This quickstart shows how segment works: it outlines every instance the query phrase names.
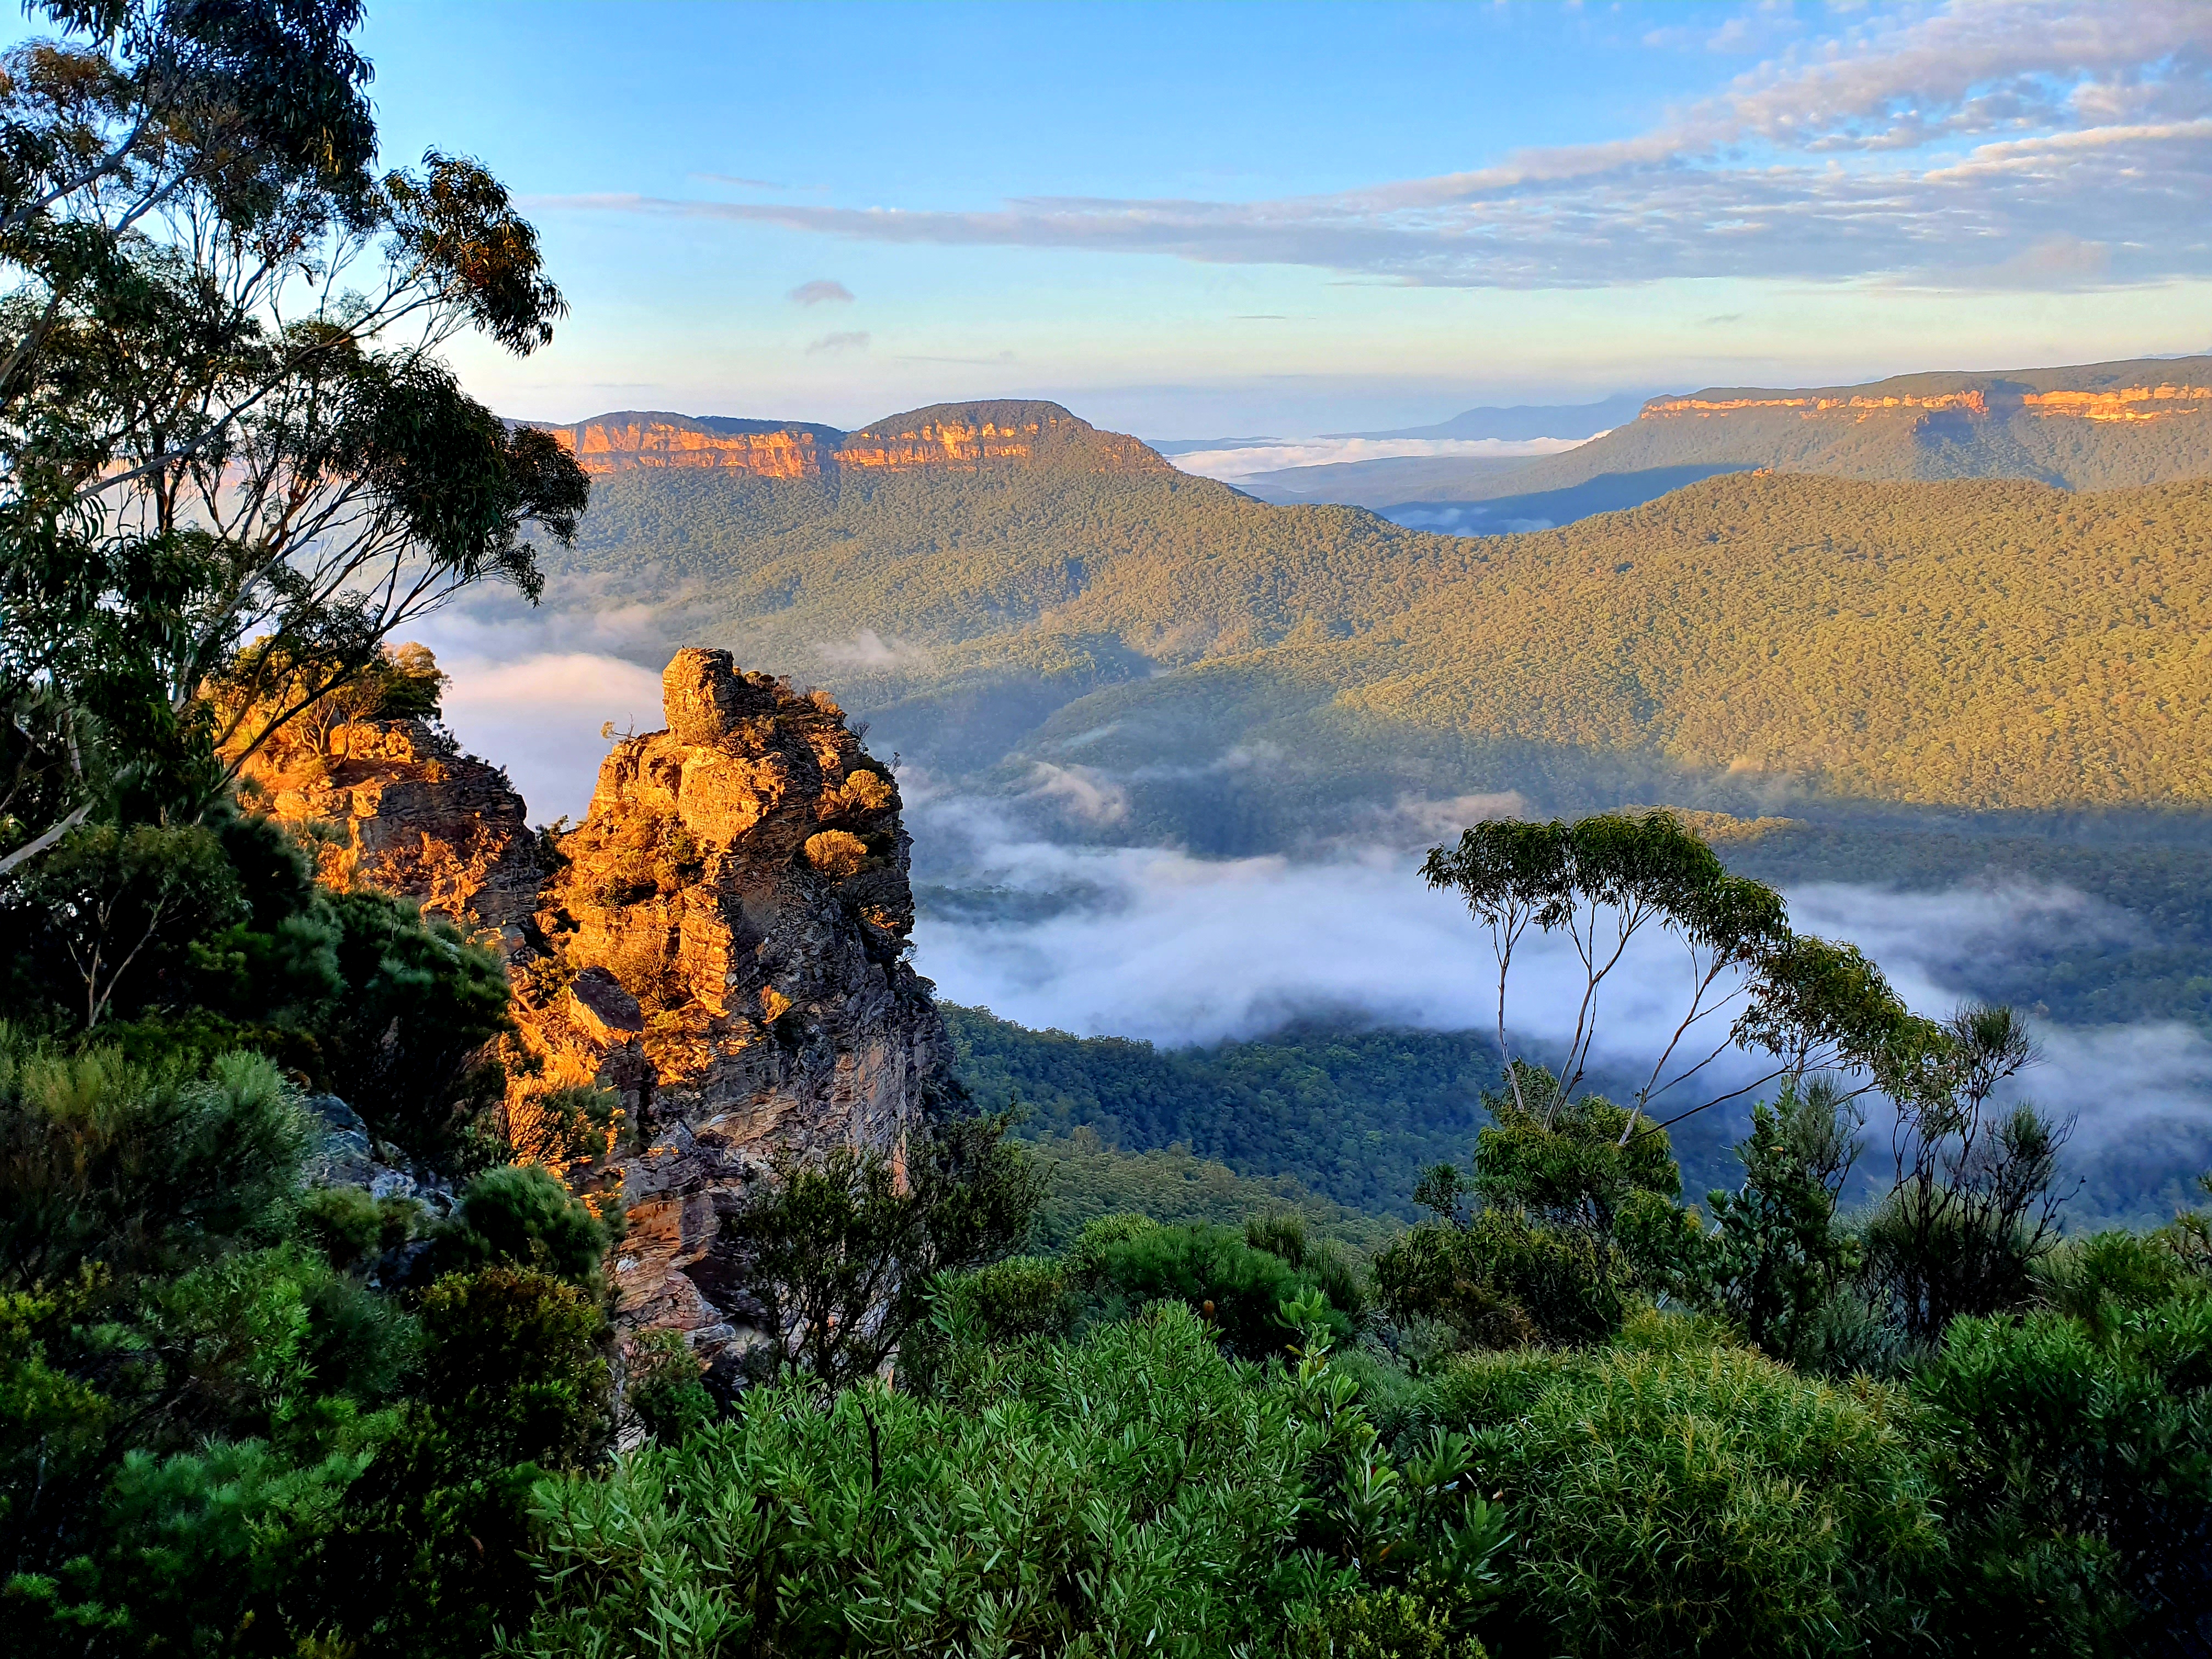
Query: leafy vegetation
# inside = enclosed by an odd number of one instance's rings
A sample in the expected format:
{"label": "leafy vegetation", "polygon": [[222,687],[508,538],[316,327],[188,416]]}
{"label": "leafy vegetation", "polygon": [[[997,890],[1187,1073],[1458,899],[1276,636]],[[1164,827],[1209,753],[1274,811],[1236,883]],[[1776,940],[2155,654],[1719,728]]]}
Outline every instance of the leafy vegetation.
{"label": "leafy vegetation", "polygon": [[[1498,1076],[1495,1049],[1475,1034],[1395,1030],[1303,1035],[1294,1029],[1268,1042],[1225,1043],[1212,1048],[1161,1050],[1145,1042],[1031,1031],[980,1011],[944,1006],[961,1077],[981,1108],[994,1112],[1022,1106],[1020,1133],[1051,1140],[1087,1127],[1104,1145],[1141,1155],[1180,1146],[1248,1179],[1292,1177],[1299,1188],[1360,1213],[1408,1212],[1421,1170],[1462,1147],[1479,1121],[1480,1091]],[[1236,1219],[1243,1213],[1163,1213],[1151,1202],[1115,1202],[1092,1212],[1136,1208],[1165,1219]],[[1083,1179],[1097,1182],[1134,1180],[1124,1166],[1086,1164]],[[1272,1199],[1300,1202],[1298,1191],[1274,1190]]]}

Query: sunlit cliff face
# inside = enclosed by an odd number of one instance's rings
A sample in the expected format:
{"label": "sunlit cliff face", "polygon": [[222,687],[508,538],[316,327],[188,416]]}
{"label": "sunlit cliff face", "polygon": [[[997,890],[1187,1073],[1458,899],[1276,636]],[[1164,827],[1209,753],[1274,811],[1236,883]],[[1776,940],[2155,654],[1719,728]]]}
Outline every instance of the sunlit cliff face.
{"label": "sunlit cliff face", "polygon": [[1103,432],[1051,404],[940,406],[890,419],[850,434],[804,425],[744,431],[716,429],[727,424],[658,415],[616,415],[549,429],[591,474],[645,469],[711,469],[775,479],[816,478],[842,471],[969,471],[986,466],[1024,466],[1055,463],[1088,472],[1170,472],[1170,465],[1135,439]]}
{"label": "sunlit cliff face", "polygon": [[1687,397],[1652,399],[1641,411],[1639,420],[1704,419],[1748,411],[1795,412],[1802,418],[1839,417],[1863,420],[1890,411],[1960,411],[1981,416],[2016,414],[2106,422],[2146,422],[2212,415],[2212,386],[2162,384],[2100,392],[2065,391],[2011,393],[1976,389],[1920,396],[1826,398],[1811,396],[1721,399]]}

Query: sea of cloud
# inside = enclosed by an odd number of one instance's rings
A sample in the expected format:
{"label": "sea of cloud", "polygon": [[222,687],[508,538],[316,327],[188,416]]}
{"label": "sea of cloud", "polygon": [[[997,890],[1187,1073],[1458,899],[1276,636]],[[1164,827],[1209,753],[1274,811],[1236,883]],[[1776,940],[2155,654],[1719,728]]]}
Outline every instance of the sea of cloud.
{"label": "sea of cloud", "polygon": [[1503,459],[1549,456],[1574,448],[1590,440],[1575,438],[1446,440],[1344,438],[1271,439],[1175,454],[1169,458],[1182,471],[1228,482],[1287,468],[1411,457],[1458,457]]}
{"label": "sea of cloud", "polygon": [[[902,777],[923,903],[914,961],[946,999],[1032,1026],[1188,1044],[1260,1036],[1300,1018],[1488,1031],[1496,1023],[1496,966],[1486,939],[1455,902],[1420,884],[1412,849],[1475,817],[1515,809],[1514,797],[1377,803],[1370,835],[1313,858],[1200,859],[1167,847],[1099,846],[1054,828],[1060,821],[1091,836],[1120,822],[1123,800],[1113,779],[1073,766],[1037,769],[1024,799],[985,799],[945,789],[912,767]],[[644,611],[598,614],[452,611],[416,629],[454,678],[446,697],[447,720],[465,746],[506,766],[538,823],[582,816],[608,743],[602,728],[648,730],[659,724],[658,674],[614,652],[651,638],[655,619]],[[1821,883],[1788,893],[1795,926],[1864,948],[1916,1010],[1939,1015],[1976,990],[1993,965],[2128,932],[2133,919],[2064,888],[2014,884],[1914,892]],[[2109,1142],[2151,1118],[2212,1129],[2212,1043],[2180,1024],[2153,1023],[2121,1027],[2042,1030],[2045,1062],[2027,1081],[2034,1097],[2080,1117],[2082,1146]],[[1656,939],[1634,945],[1604,992],[1597,1061],[1623,1070],[1656,1050],[1681,1006],[1685,974],[1677,946]],[[1511,1041],[1540,1053],[1563,1045],[1572,1021],[1581,972],[1562,941],[1524,947],[1508,994]]]}
{"label": "sea of cloud", "polygon": [[[1003,804],[934,793],[921,781],[906,784],[920,884],[953,890],[964,902],[926,908],[916,933],[915,963],[945,998],[1033,1027],[1135,1036],[1170,1047],[1261,1036],[1298,1019],[1489,1031],[1497,1023],[1498,968],[1486,935],[1453,898],[1425,888],[1399,835],[1320,859],[1201,860],[1170,848],[1078,845],[1013,828]],[[1793,923],[1802,930],[1861,945],[1917,1012],[1942,1016],[1976,990],[1979,971],[2017,956],[2128,931],[2131,919],[2063,888],[2010,884],[1921,893],[1822,883],[1789,892]],[[2042,1029],[2043,1062],[2021,1082],[2022,1091],[2065,1115],[2079,1113],[2081,1146],[2099,1146],[2148,1119],[2188,1121],[2212,1132],[2212,1044],[2185,1025],[2160,1023],[2091,1030]],[[1639,935],[1601,992],[1595,1063],[1619,1076],[1652,1063],[1687,1005],[1688,969],[1679,944]],[[1537,1055],[1556,1054],[1568,1041],[1584,979],[1564,939],[1536,939],[1517,953],[1508,989],[1509,1041]],[[1749,1081],[1751,1062],[1723,1055],[1705,1080]]]}

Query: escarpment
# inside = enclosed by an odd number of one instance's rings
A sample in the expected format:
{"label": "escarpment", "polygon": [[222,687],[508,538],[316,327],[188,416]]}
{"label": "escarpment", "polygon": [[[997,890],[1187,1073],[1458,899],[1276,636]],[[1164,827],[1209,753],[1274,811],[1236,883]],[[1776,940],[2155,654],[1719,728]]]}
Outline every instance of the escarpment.
{"label": "escarpment", "polygon": [[815,424],[629,411],[599,416],[570,425],[546,427],[589,473],[702,469],[778,480],[836,478],[841,476],[917,471],[973,471],[1001,467],[1054,466],[1083,472],[1172,473],[1171,465],[1135,438],[1101,431],[1057,404],[1039,401],[1004,400],[934,405],[887,417],[851,433]]}

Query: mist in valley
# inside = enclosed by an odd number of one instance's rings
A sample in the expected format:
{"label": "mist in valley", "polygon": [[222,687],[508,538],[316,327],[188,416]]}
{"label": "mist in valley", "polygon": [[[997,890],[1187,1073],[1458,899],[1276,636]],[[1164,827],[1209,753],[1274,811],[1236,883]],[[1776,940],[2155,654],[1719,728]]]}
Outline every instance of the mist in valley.
{"label": "mist in valley", "polygon": [[[1427,890],[1416,873],[1421,851],[1474,818],[1524,807],[1513,793],[1369,802],[1359,830],[1287,854],[1206,858],[1174,846],[1115,844],[1127,804],[1123,782],[1101,770],[1036,765],[1005,793],[982,794],[908,762],[900,769],[920,912],[913,959],[945,1000],[1031,1027],[1137,1038],[1170,1047],[1260,1039],[1292,1026],[1493,1031],[1497,974],[1487,937],[1452,896]],[[464,745],[505,766],[537,822],[582,817],[608,741],[599,734],[659,726],[659,677],[640,661],[659,648],[660,620],[641,606],[628,611],[451,611],[422,630],[452,676],[446,718]],[[1940,1016],[1962,1000],[2035,983],[2039,965],[2131,939],[2146,925],[2138,916],[2060,884],[1995,879],[1925,890],[1827,881],[1784,884],[1794,927],[1863,948],[1916,1012]],[[2167,1191],[2212,1163],[2212,1043],[2191,1025],[2168,1020],[2076,1027],[2037,1019],[2044,1058],[2015,1090],[2061,1117],[2077,1119],[2071,1161],[2093,1188]],[[1633,1086],[1679,1018],[1686,985],[1679,945],[1640,938],[1604,989],[1595,1061],[1608,1087]],[[1581,986],[1581,968],[1563,939],[1524,945],[1508,990],[1509,1042],[1539,1060],[1565,1047]],[[1682,1131],[1694,1181],[1744,1115],[1741,1100]],[[1707,1094],[1724,1093],[1764,1073],[1753,1059],[1729,1053],[1713,1063]],[[1869,1123],[1870,1158],[1887,1143],[1879,1120]]]}

